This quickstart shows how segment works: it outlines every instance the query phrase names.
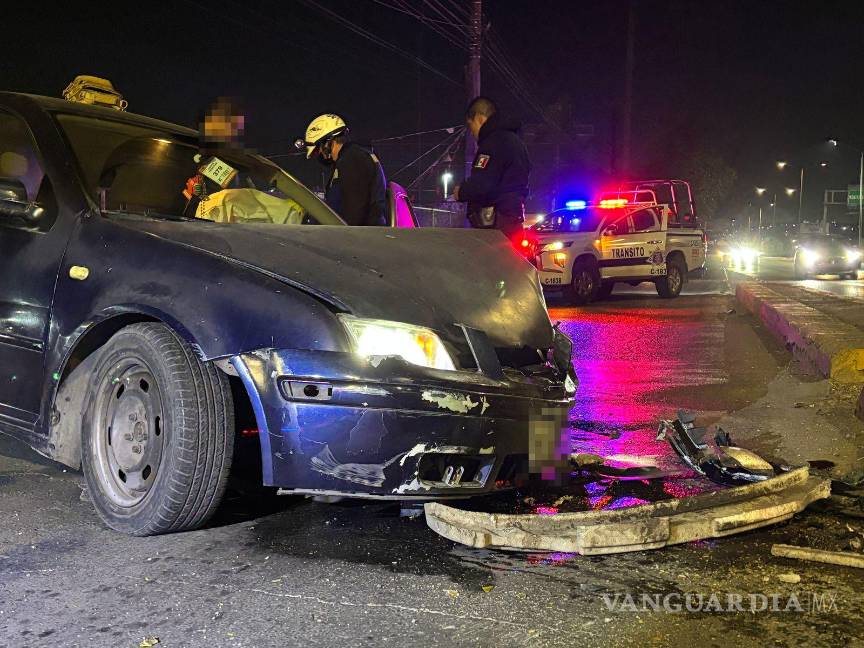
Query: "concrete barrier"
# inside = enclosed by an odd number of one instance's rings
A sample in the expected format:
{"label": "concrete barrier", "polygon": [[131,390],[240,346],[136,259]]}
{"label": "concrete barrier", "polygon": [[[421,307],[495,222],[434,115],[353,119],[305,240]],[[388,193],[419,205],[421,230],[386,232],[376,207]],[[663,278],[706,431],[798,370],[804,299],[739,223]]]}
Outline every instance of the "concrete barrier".
{"label": "concrete barrier", "polygon": [[816,308],[804,304],[794,298],[771,289],[770,284],[750,282],[738,284],[736,288],[736,300],[759,319],[767,329],[785,345],[806,370],[819,377],[828,378],[841,383],[864,384],[864,331]]}

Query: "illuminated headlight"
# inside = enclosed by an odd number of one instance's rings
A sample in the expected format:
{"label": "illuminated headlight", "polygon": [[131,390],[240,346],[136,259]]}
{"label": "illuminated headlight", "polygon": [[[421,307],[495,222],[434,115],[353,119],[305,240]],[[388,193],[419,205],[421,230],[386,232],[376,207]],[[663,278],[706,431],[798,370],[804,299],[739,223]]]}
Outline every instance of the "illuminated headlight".
{"label": "illuminated headlight", "polygon": [[377,356],[399,356],[410,363],[425,367],[451,371],[456,369],[452,359],[437,334],[430,329],[409,324],[383,320],[363,319],[341,314],[340,318],[348,333],[355,353],[366,357]]}
{"label": "illuminated headlight", "polygon": [[543,245],[540,252],[556,251],[564,249],[569,247],[572,245],[572,241],[565,242],[559,241],[556,241]]}
{"label": "illuminated headlight", "polygon": [[744,247],[733,249],[732,255],[733,259],[739,262],[750,263],[757,259],[761,252],[752,248]]}
{"label": "illuminated headlight", "polygon": [[820,258],[820,254],[810,249],[801,248],[801,257],[804,263],[808,265],[812,265],[817,262]]}
{"label": "illuminated headlight", "polygon": [[860,250],[848,249],[846,252],[846,257],[847,261],[852,262],[858,261],[862,258],[862,254]]}
{"label": "illuminated headlight", "polygon": [[551,257],[553,264],[557,266],[562,268],[566,266],[567,260],[567,252],[557,252],[553,254],[552,253]]}

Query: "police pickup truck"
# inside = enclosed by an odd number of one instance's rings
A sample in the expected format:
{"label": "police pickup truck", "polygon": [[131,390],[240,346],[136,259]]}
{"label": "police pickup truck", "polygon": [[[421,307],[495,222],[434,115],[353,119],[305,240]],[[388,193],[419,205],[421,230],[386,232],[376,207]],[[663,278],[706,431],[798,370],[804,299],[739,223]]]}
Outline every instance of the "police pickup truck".
{"label": "police pickup truck", "polygon": [[665,180],[630,183],[616,191],[604,194],[597,204],[574,201],[548,215],[544,220],[533,227],[537,248],[536,264],[544,291],[561,291],[569,302],[577,305],[608,296],[617,282],[633,284],[653,282],[662,298],[677,298],[689,274],[702,273],[706,259],[706,236],[697,224],[690,188],[686,182]]}

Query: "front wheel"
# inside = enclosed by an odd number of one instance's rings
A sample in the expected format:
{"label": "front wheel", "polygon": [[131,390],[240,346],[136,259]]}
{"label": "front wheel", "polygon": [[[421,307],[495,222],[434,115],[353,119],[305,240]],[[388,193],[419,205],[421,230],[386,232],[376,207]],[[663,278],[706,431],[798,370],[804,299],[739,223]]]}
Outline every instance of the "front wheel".
{"label": "front wheel", "polygon": [[571,284],[567,287],[565,296],[569,302],[575,305],[583,305],[588,303],[595,299],[600,288],[600,275],[596,264],[582,260],[577,260],[573,268],[573,275]]}
{"label": "front wheel", "polygon": [[233,402],[227,378],[216,368],[199,360],[190,347],[165,325],[144,322],[124,328],[106,343],[94,368],[82,428],[82,464],[90,495],[99,516],[110,528],[139,537],[198,528],[207,522],[219,505],[227,483],[233,450],[234,423]]}
{"label": "front wheel", "polygon": [[658,295],[662,298],[674,298],[679,295],[683,287],[685,272],[681,262],[677,259],[667,260],[667,270],[666,275],[660,277],[655,280],[655,284]]}
{"label": "front wheel", "polygon": [[840,280],[848,280],[857,279],[857,272],[853,272],[855,273],[847,273],[839,275]]}

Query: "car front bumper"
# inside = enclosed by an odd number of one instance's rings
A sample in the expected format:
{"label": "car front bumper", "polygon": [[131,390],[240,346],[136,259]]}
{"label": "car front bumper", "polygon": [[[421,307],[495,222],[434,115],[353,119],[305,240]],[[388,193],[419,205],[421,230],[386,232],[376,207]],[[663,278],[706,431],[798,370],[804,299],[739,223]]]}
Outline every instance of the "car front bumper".
{"label": "car front bumper", "polygon": [[856,272],[860,265],[860,260],[850,261],[843,258],[831,259],[820,260],[809,264],[803,263],[801,267],[808,273],[816,275],[823,274],[829,275],[834,274],[847,274]]}
{"label": "car front bumper", "polygon": [[448,372],[422,368],[391,357],[371,361],[349,353],[293,350],[267,350],[236,356],[230,360],[251,399],[261,443],[264,484],[295,492],[403,499],[430,499],[473,496],[509,486],[516,475],[524,471],[527,458],[554,454],[571,406],[575,383],[545,376],[528,376],[511,370],[494,379],[479,371]]}

